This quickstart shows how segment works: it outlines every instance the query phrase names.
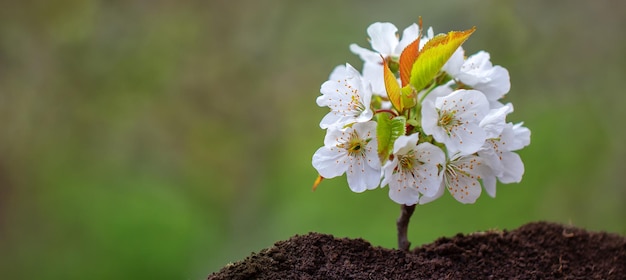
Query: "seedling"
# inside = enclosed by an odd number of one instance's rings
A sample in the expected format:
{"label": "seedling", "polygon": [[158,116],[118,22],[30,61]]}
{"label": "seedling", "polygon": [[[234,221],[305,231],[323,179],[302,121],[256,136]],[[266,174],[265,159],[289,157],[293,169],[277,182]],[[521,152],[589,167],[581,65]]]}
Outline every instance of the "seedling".
{"label": "seedling", "polygon": [[474,203],[484,188],[488,195],[495,197],[497,180],[503,183],[521,182],[525,166],[516,151],[530,144],[530,130],[522,125],[506,122],[506,116],[514,110],[512,104],[501,102],[510,89],[509,73],[504,67],[491,65],[489,53],[481,51],[467,58],[461,45],[476,31],[476,27],[463,31],[456,31],[435,35],[431,28],[423,35],[421,17],[418,24],[413,24],[404,30],[400,39],[397,35],[397,28],[391,23],[375,23],[366,28],[373,51],[353,44],[349,48],[364,61],[362,73],[349,64],[337,66],[330,75],[329,80],[322,84],[317,104],[331,110],[320,122],[320,127],[327,130],[323,146],[313,154],[312,164],[319,174],[313,188],[317,188],[323,178],[332,178],[346,174],[348,185],[352,191],[359,193],[388,185],[390,199],[401,205],[401,215],[397,222],[399,249],[408,251],[410,246],[407,236],[408,224],[416,205],[430,202],[442,196],[446,190],[460,203]]}

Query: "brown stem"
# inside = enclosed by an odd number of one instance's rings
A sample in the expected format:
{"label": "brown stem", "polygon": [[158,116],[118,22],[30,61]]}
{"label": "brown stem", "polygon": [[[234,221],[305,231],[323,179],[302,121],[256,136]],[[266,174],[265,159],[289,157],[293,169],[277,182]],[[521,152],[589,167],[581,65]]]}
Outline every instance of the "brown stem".
{"label": "brown stem", "polygon": [[408,206],[403,204],[401,207],[401,216],[397,219],[398,242],[398,246],[399,250],[407,251],[408,253],[411,244],[407,237],[408,229],[408,225],[411,217],[415,209],[415,205]]}
{"label": "brown stem", "polygon": [[397,117],[398,115],[395,111],[387,109],[379,109],[375,111],[374,114],[383,113],[388,113],[392,115],[393,117]]}

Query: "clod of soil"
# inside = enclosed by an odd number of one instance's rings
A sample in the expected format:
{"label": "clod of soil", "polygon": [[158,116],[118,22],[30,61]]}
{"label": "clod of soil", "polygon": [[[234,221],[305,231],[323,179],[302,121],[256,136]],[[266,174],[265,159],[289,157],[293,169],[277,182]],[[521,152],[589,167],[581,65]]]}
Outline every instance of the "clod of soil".
{"label": "clod of soil", "polygon": [[293,236],[289,240],[276,242],[274,246],[252,254],[242,261],[227,265],[217,272],[209,275],[207,279],[553,279],[626,279],[626,237],[603,232],[590,232],[579,228],[544,222],[529,223],[512,231],[492,231],[465,235],[459,234],[451,238],[442,238],[408,252],[374,246],[362,239],[336,238],[330,235],[315,233]]}

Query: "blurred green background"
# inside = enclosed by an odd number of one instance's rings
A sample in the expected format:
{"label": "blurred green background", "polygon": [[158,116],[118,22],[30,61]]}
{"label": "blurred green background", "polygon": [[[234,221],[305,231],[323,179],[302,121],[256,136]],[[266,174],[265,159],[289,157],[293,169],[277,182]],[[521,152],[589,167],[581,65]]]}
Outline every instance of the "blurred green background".
{"label": "blurred green background", "polygon": [[324,133],[317,125],[327,110],[314,104],[320,88],[334,66],[348,62],[361,69],[361,61],[347,49],[350,42],[366,46],[366,27],[374,21],[390,21],[402,30],[422,15],[425,27],[433,26],[436,33],[479,27],[464,47],[471,54],[483,49],[491,53],[492,62],[510,70],[512,89],[506,100],[516,105],[509,121],[523,121],[532,131],[532,144],[520,152],[527,169],[521,184],[499,186],[496,200],[484,195],[473,205],[461,205],[448,196],[416,209],[409,233],[414,246],[431,242],[438,237],[494,228],[511,229],[531,221],[546,220],[626,234],[626,125],[624,83],[626,70],[625,1],[460,1],[297,1],[62,1],[1,1],[0,14],[0,275],[7,279],[201,279],[224,265],[293,235],[316,231],[342,237],[361,237],[376,245],[395,248],[395,222],[400,208],[387,197],[387,188],[359,194],[351,193],[344,178],[325,180],[315,193],[310,190],[317,173],[311,166],[311,156],[322,144]]}

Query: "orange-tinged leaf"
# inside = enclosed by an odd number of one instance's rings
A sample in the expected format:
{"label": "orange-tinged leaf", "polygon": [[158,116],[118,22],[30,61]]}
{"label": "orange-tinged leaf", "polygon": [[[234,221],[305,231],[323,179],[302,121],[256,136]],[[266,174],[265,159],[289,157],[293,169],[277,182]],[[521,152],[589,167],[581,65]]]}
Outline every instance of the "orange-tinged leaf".
{"label": "orange-tinged leaf", "polygon": [[447,34],[441,34],[434,37],[426,43],[420,52],[412,68],[411,73],[410,83],[417,92],[425,88],[435,77],[447,61],[454,53],[458,47],[462,45],[476,29],[474,26],[473,28],[465,31],[452,31]]}
{"label": "orange-tinged leaf", "polygon": [[396,78],[389,68],[387,62],[383,58],[384,72],[384,82],[388,97],[391,102],[393,106],[398,112],[402,112],[403,108],[401,98],[401,90]]}
{"label": "orange-tinged leaf", "polygon": [[312,191],[315,191],[320,183],[321,183],[324,178],[320,175],[319,174],[315,181],[313,185]]}
{"label": "orange-tinged leaf", "polygon": [[418,56],[419,51],[420,37],[422,36],[418,36],[418,38],[406,47],[402,52],[400,56],[399,63],[399,69],[400,73],[401,83],[403,87],[409,83],[410,79],[411,71],[416,60]]}
{"label": "orange-tinged leaf", "polygon": [[412,68],[419,54],[419,50],[420,40],[422,36],[422,19],[423,18],[419,17],[419,30],[417,39],[403,49],[399,59],[399,67],[401,82],[401,86],[404,87],[409,83]]}

